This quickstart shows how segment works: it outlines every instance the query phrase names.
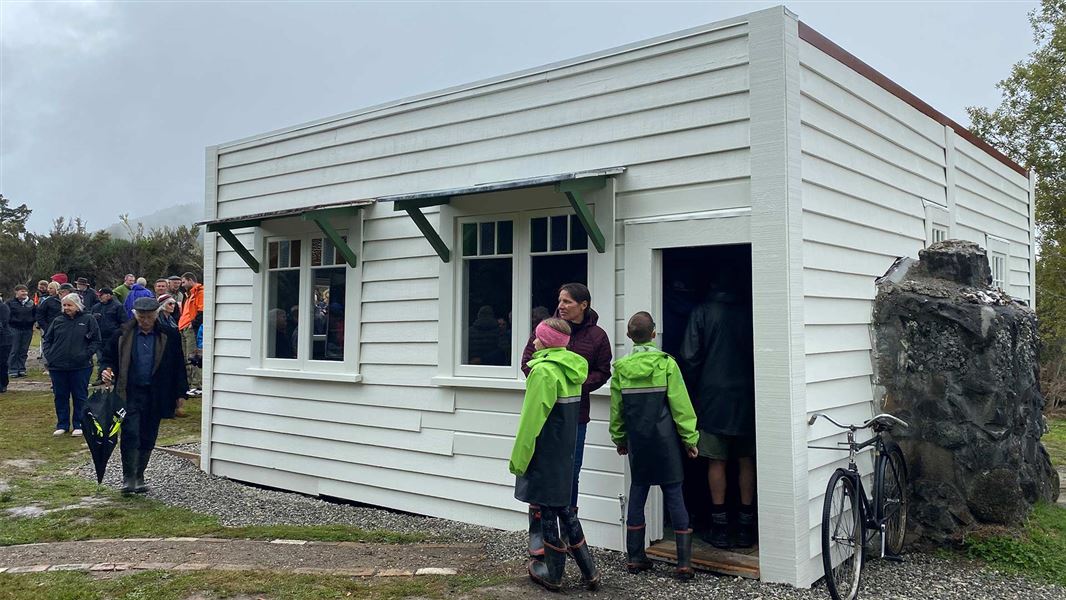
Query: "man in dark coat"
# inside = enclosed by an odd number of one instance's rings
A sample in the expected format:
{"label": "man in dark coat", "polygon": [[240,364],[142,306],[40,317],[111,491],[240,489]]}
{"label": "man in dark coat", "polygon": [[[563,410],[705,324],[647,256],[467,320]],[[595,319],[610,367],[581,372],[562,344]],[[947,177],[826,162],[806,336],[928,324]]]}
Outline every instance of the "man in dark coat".
{"label": "man in dark coat", "polygon": [[91,309],[91,315],[96,319],[100,329],[102,342],[101,349],[97,356],[98,366],[102,372],[103,366],[103,354],[111,338],[127,320],[125,308],[113,298],[113,290],[105,287],[99,291],[99,302]]}
{"label": "man in dark coat", "polygon": [[710,543],[722,549],[730,545],[726,504],[727,482],[726,466],[730,459],[736,459],[739,467],[739,497],[740,501],[736,546],[749,547],[754,543],[755,439],[754,398],[753,320],[749,281],[740,270],[721,273],[704,302],[692,310],[679,352],[679,357],[686,380],[696,391],[692,396],[700,431],[699,454],[710,459],[708,477],[712,501]]}
{"label": "man in dark coat", "polygon": [[188,387],[180,338],[177,332],[158,323],[158,303],[155,299],[143,297],[134,302],[134,320],[123,325],[108,343],[104,354],[102,378],[106,384],[114,384],[116,391],[125,403],[126,414],[119,437],[123,471],[123,494],[148,492],[144,476],[157,437],[161,418],[172,418],[179,398],[184,399]]}
{"label": "man in dark coat", "polygon": [[26,373],[26,363],[28,351],[33,335],[33,326],[36,320],[36,306],[29,296],[27,285],[16,285],[15,290],[15,297],[7,301],[7,305],[10,311],[9,325],[12,333],[12,345],[10,357],[8,361],[10,375],[15,378],[24,377]]}
{"label": "man in dark coat", "polygon": [[9,380],[9,372],[8,359],[12,344],[13,339],[9,325],[10,313],[10,308],[6,302],[0,302],[0,393],[6,393]]}
{"label": "man in dark coat", "polygon": [[98,303],[97,291],[91,287],[87,278],[83,277],[78,277],[75,282],[77,293],[82,297],[83,305],[87,313],[91,313],[91,308]]}

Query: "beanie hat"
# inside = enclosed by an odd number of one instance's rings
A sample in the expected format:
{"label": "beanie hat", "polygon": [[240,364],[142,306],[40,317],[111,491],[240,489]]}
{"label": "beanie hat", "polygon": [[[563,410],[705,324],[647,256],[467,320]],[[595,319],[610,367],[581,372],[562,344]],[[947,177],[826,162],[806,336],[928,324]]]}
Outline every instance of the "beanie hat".
{"label": "beanie hat", "polygon": [[551,327],[543,321],[537,325],[535,332],[536,338],[541,340],[545,347],[567,347],[570,340],[570,336]]}

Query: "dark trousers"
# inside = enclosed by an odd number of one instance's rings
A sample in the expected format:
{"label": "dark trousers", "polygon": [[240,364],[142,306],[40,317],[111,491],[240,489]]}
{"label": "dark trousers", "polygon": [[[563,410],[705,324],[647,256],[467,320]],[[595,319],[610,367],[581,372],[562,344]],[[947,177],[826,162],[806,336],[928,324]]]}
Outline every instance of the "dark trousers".
{"label": "dark trousers", "polygon": [[[681,483],[660,486],[664,499],[665,507],[670,516],[673,528],[678,531],[683,531],[689,529],[689,516],[684,502]],[[650,488],[650,486],[631,484],[627,512],[627,525],[631,527],[645,526],[645,507]]]}
{"label": "dark trousers", "polygon": [[18,329],[12,328],[12,343],[10,356],[7,362],[10,373],[18,375],[25,374],[28,351],[33,335],[33,329]]}
{"label": "dark trousers", "polygon": [[9,383],[9,372],[8,357],[11,350],[12,346],[9,344],[0,346],[0,389],[6,389]]}
{"label": "dark trousers", "polygon": [[[80,429],[82,424],[82,415],[85,403],[88,398],[88,385],[92,367],[82,369],[72,370],[50,370],[49,374],[52,382],[57,420],[56,429],[69,430],[73,420],[73,429]],[[73,418],[70,412],[70,402],[73,398]]]}
{"label": "dark trousers", "polygon": [[137,448],[143,451],[153,449],[158,435],[161,419],[153,404],[152,397],[152,387],[131,385],[127,388],[126,405],[126,415],[122,423],[120,434],[120,444],[126,448]]}
{"label": "dark trousers", "polygon": [[580,473],[582,467],[584,450],[588,424],[582,422],[578,427],[576,442],[572,491],[571,506],[578,507],[578,493]]}

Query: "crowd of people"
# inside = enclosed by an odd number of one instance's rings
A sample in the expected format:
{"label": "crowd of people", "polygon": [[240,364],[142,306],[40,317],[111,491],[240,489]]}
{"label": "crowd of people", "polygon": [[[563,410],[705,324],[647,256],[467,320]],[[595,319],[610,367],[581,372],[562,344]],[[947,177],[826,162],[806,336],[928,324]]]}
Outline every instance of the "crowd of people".
{"label": "crowd of people", "polygon": [[[724,289],[715,289],[689,318],[678,360],[655,347],[657,331],[653,316],[643,311],[630,316],[626,331],[633,344],[632,353],[611,363],[611,345],[591,305],[591,294],[584,284],[572,283],[560,287],[556,315],[536,322],[520,363],[527,377],[525,396],[508,469],[516,476],[515,498],[529,505],[529,578],[553,592],[562,587],[566,557],[572,558],[581,572],[583,583],[592,591],[600,585],[600,574],[587,547],[578,514],[578,487],[590,410],[589,394],[610,381],[611,399],[609,431],[619,455],[628,456],[631,480],[626,518],[626,551],[628,572],[639,573],[652,567],[645,551],[646,536],[645,505],[652,485],[660,487],[676,540],[677,578],[692,579],[692,537],[694,533],[684,495],[685,459],[708,458],[707,485],[711,494],[710,527],[701,537],[716,547],[747,547],[754,544],[754,369],[751,342],[752,319],[750,305]],[[730,459],[739,461],[739,500],[735,541],[729,534],[725,466]],[[695,391],[696,403],[689,396],[690,386]]]}
{"label": "crowd of people", "polygon": [[[150,337],[149,331],[167,331],[167,339],[174,338],[179,355],[166,362],[153,362],[153,372],[161,369],[180,370],[181,388],[166,402],[174,402],[174,409],[150,412],[171,416],[184,416],[184,399],[201,395],[201,348],[203,312],[203,288],[194,272],[157,278],[152,290],[148,289],[146,278],[128,274],[117,286],[94,289],[86,277],[77,277],[72,284],[65,273],[57,273],[48,280],[40,280],[32,294],[27,285],[15,285],[13,297],[5,301],[0,293],[0,393],[6,392],[10,379],[27,376],[27,362],[35,329],[41,333],[40,356],[44,370],[51,380],[57,420],[53,435],[82,435],[81,419],[94,366],[99,373],[94,385],[111,383],[110,376],[117,374],[117,380],[123,382],[125,370],[143,364],[138,361],[155,352],[154,346],[132,352],[133,361],[123,364],[120,341],[140,323],[152,322],[141,335]],[[168,384],[178,379],[177,374],[169,374]],[[126,396],[127,390],[121,389],[118,394]]]}

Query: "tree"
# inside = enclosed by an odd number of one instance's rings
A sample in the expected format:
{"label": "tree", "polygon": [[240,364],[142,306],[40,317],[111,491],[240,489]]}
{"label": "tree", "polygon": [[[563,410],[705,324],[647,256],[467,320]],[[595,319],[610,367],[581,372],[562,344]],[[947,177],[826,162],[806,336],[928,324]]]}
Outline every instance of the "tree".
{"label": "tree", "polygon": [[1013,66],[1008,77],[996,85],[1003,93],[1003,102],[993,110],[977,107],[967,107],[974,131],[1016,161],[1029,166],[1037,173],[1036,202],[1037,253],[1036,278],[1037,307],[1045,350],[1043,358],[1046,373],[1066,372],[1062,364],[1066,358],[1066,0],[1043,0],[1041,6],[1029,14],[1037,48],[1025,59]]}
{"label": "tree", "polygon": [[24,204],[17,207],[11,208],[9,199],[0,194],[0,236],[23,236],[26,232],[26,223],[32,211]]}

